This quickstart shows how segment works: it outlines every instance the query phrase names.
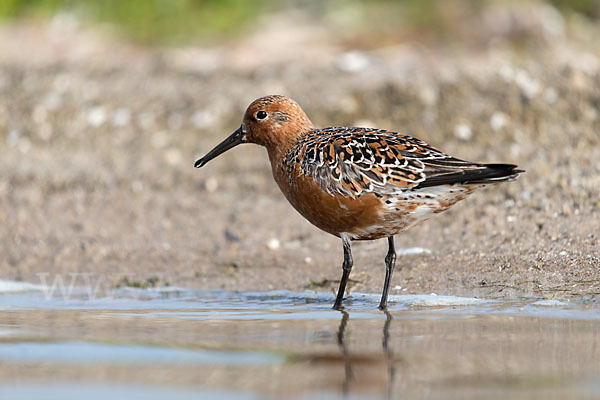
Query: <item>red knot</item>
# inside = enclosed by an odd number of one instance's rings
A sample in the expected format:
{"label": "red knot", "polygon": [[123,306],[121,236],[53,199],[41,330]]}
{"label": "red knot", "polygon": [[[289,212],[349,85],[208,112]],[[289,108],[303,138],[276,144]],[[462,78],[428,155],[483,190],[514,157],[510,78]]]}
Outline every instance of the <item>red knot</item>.
{"label": "red knot", "polygon": [[479,188],[489,184],[513,180],[523,171],[510,164],[485,164],[466,161],[447,155],[419,139],[387,130],[357,127],[334,127],[315,129],[306,114],[296,102],[286,96],[272,95],[257,99],[247,108],[241,127],[194,164],[197,168],[226,151],[242,143],[255,143],[266,147],[275,181],[291,205],[312,224],[329,233],[341,238],[344,252],[343,271],[334,305],[334,309],[341,309],[346,285],[352,268],[351,241],[387,238],[389,247],[385,260],[386,274],[379,308],[385,309],[396,258],[394,235],[446,210]]}

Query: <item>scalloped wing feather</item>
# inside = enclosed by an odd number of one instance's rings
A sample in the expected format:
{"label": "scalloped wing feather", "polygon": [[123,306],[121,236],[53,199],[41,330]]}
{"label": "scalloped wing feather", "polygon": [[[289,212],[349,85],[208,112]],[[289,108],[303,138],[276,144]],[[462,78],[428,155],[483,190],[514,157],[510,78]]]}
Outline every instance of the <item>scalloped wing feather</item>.
{"label": "scalloped wing feather", "polygon": [[298,166],[303,174],[312,176],[322,189],[333,195],[338,194],[351,197],[357,197],[364,193],[372,193],[382,196],[428,186],[428,180],[439,180],[441,185],[451,182],[454,177],[459,178],[453,183],[464,182],[464,171],[484,170],[486,165],[468,162],[452,157],[430,146],[421,140],[389,131],[363,128],[332,127],[313,131],[303,137],[294,147],[288,156],[288,166]]}

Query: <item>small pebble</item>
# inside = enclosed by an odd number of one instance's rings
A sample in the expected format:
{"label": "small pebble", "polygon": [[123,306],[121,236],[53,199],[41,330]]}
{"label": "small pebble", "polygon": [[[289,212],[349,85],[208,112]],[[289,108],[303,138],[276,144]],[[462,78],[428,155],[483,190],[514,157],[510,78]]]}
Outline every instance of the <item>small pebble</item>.
{"label": "small pebble", "polygon": [[280,248],[280,241],[274,237],[267,242],[267,247],[271,250],[276,250]]}
{"label": "small pebble", "polygon": [[18,147],[19,151],[23,154],[24,154],[28,153],[31,149],[32,148],[32,144],[30,140],[28,138],[24,137],[19,141]]}
{"label": "small pebble", "polygon": [[224,233],[225,239],[231,242],[238,242],[241,240],[238,235],[233,232],[229,231],[231,230],[226,229]]}
{"label": "small pebble", "polygon": [[515,83],[520,89],[523,95],[529,99],[533,98],[538,94],[540,90],[540,86],[539,82],[530,75],[530,74],[523,70],[518,70],[515,76]]}
{"label": "small pebble", "polygon": [[213,110],[203,109],[205,110],[198,110],[190,117],[190,121],[196,129],[205,129],[214,126],[217,122],[218,118],[217,117],[218,114]]}
{"label": "small pebble", "polygon": [[138,117],[138,122],[140,126],[144,129],[148,129],[154,125],[156,121],[156,118],[154,114],[150,111],[145,111],[141,113],[140,113]]}
{"label": "small pebble", "polygon": [[154,148],[159,149],[165,148],[169,143],[170,140],[168,135],[167,132],[163,131],[158,131],[153,134],[151,138],[151,142]]}
{"label": "small pebble", "polygon": [[351,51],[342,54],[338,59],[336,63],[337,67],[341,70],[347,72],[358,72],[365,69],[369,66],[370,62],[369,58],[363,53],[358,51]]}
{"label": "small pebble", "polygon": [[472,135],[472,131],[469,125],[468,125],[464,123],[458,123],[454,128],[454,136],[461,140],[466,140],[464,141],[471,139]]}
{"label": "small pebble", "polygon": [[168,128],[172,131],[181,129],[183,125],[184,121],[184,117],[182,113],[177,112],[169,115],[167,122]]}
{"label": "small pebble", "polygon": [[507,122],[507,117],[504,113],[496,111],[492,115],[490,119],[490,124],[492,128],[494,131],[498,131],[505,127]]}
{"label": "small pebble", "polygon": [[166,151],[164,156],[167,163],[171,165],[177,165],[181,163],[183,159],[183,157],[180,151],[176,148],[171,148],[167,150]]}
{"label": "small pebble", "polygon": [[112,124],[116,127],[123,127],[128,125],[131,119],[131,114],[129,110],[129,109],[122,107],[115,110],[112,117]]}
{"label": "small pebble", "polygon": [[214,177],[210,177],[205,181],[204,185],[205,189],[210,193],[212,193],[216,191],[219,185],[218,180]]}
{"label": "small pebble", "polygon": [[38,124],[42,124],[43,123],[47,120],[48,114],[47,110],[44,106],[38,105],[34,108],[32,115],[33,120]]}
{"label": "small pebble", "polygon": [[6,137],[6,142],[7,146],[12,147],[17,147],[21,137],[20,131],[17,129],[11,129],[8,133]]}
{"label": "small pebble", "polygon": [[131,188],[134,193],[140,193],[144,188],[144,183],[138,180],[136,180],[132,182],[131,187]]}
{"label": "small pebble", "polygon": [[426,105],[431,106],[435,105],[438,101],[439,97],[438,91],[434,88],[430,86],[424,86],[418,93],[420,99],[422,103]]}
{"label": "small pebble", "polygon": [[103,106],[97,106],[89,109],[87,115],[87,121],[90,126],[95,127],[99,127],[105,123],[107,119],[107,112]]}
{"label": "small pebble", "polygon": [[547,103],[550,104],[555,104],[558,99],[558,93],[556,89],[552,87],[551,87],[544,89],[544,97]]}
{"label": "small pebble", "polygon": [[42,123],[38,131],[38,135],[41,139],[46,141],[50,139],[52,137],[53,133],[53,128],[51,124],[46,122]]}

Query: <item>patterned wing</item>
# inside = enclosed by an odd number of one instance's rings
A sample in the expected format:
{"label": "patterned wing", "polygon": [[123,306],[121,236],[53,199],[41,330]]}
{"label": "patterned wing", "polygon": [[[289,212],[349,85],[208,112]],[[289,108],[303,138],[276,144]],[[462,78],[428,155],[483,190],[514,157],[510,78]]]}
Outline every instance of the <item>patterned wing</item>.
{"label": "patterned wing", "polygon": [[353,197],[359,196],[364,193],[373,193],[379,196],[430,186],[461,182],[465,182],[465,172],[485,169],[485,165],[463,161],[443,153],[418,139],[388,131],[360,128],[333,127],[314,131],[302,139],[293,150],[290,161],[299,165],[303,174],[312,176],[322,189],[333,195],[338,194]]}

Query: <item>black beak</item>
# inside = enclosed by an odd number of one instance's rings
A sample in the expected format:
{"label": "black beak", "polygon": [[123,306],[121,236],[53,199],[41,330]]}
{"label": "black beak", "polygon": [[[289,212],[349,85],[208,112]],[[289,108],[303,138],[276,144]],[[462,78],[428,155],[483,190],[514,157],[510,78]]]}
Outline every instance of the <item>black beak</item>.
{"label": "black beak", "polygon": [[237,130],[219,144],[206,155],[195,162],[194,167],[199,168],[205,165],[209,161],[214,158],[232,148],[244,142],[242,140],[245,135],[242,129],[242,125]]}

